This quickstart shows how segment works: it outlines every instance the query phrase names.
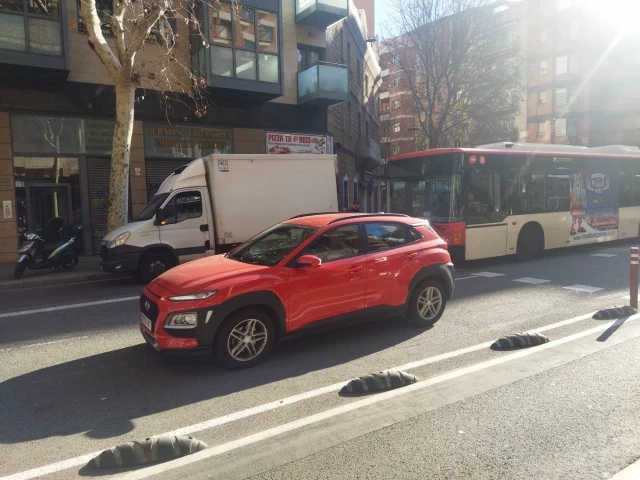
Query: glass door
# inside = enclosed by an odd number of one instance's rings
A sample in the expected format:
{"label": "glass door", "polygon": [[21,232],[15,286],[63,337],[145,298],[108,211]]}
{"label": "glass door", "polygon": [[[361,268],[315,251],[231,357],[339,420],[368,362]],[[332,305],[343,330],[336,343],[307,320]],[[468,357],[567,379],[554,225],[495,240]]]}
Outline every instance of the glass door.
{"label": "glass door", "polygon": [[26,186],[27,202],[27,212],[29,231],[39,234],[46,240],[52,240],[56,238],[62,228],[66,227],[73,224],[73,220],[71,204],[71,189],[69,184],[34,184]]}

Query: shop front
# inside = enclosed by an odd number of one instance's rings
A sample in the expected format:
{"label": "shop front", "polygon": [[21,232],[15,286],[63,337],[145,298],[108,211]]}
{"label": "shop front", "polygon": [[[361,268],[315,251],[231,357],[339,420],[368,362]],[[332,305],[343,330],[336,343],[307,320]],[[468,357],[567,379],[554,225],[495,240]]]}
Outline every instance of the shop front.
{"label": "shop front", "polygon": [[192,160],[212,154],[225,154],[234,153],[233,142],[233,130],[229,128],[205,128],[198,126],[157,124],[145,123],[143,127],[144,141],[147,199],[150,200],[155,194],[164,180],[178,168],[188,163]]}
{"label": "shop front", "polygon": [[10,118],[12,137],[13,169],[15,193],[17,234],[19,243],[27,232],[36,232],[44,237],[53,236],[57,229],[79,224],[83,226],[83,238],[78,241],[75,247],[82,254],[96,253],[101,239],[106,231],[106,210],[108,203],[111,140],[113,135],[113,122],[105,120],[47,116],[13,114]]}

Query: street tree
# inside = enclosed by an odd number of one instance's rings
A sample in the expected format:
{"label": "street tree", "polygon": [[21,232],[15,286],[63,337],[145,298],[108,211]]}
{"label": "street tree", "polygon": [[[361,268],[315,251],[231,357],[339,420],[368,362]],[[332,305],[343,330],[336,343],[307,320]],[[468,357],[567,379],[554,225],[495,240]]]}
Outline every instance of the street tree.
{"label": "street tree", "polygon": [[[524,57],[517,33],[519,25],[515,8],[521,8],[517,2],[496,3],[485,0],[404,0],[395,4],[395,13],[389,37],[382,45],[391,60],[391,76],[400,88],[412,96],[416,136],[420,148],[472,145],[504,140],[516,140],[514,122],[524,90]],[[524,22],[524,13],[519,19]]]}
{"label": "street tree", "polygon": [[204,116],[209,102],[203,73],[191,68],[189,43],[200,42],[208,48],[203,22],[204,7],[220,8],[217,0],[210,5],[197,0],[112,0],[81,0],[80,16],[88,34],[88,43],[105,67],[115,89],[115,117],[112,149],[107,228],[108,232],[127,223],[129,168],[135,103],[143,100],[146,89],[159,90],[164,105],[171,101],[188,106],[196,117]]}

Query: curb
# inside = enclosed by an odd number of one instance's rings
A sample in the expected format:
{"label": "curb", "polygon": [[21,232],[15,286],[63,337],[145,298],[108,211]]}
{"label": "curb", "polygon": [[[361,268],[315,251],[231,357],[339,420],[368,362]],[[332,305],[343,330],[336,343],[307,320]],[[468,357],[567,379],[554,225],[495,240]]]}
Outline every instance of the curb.
{"label": "curb", "polygon": [[45,274],[29,278],[29,277],[18,280],[6,280],[0,281],[0,290],[5,291],[48,286],[55,286],[82,283],[86,283],[105,280],[113,280],[133,278],[127,275],[107,274],[98,271],[80,275],[63,277],[59,276],[52,272],[48,275]]}

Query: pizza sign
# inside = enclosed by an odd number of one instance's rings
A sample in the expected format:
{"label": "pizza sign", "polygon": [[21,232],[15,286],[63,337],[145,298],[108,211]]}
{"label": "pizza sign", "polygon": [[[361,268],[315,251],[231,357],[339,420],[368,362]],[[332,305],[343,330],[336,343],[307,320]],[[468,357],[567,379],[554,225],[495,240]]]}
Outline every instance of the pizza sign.
{"label": "pizza sign", "polygon": [[268,154],[333,154],[333,138],[329,136],[268,132],[266,135],[266,149]]}

